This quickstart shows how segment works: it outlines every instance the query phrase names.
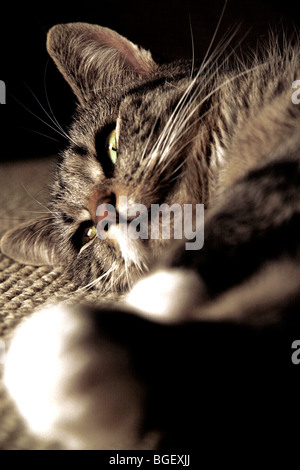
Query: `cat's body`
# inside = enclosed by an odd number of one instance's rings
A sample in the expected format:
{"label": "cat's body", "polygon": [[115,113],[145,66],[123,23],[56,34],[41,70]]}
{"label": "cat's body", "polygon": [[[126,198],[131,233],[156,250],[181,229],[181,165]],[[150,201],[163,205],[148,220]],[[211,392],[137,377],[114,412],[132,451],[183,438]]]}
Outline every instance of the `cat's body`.
{"label": "cat's body", "polygon": [[[86,307],[86,312],[61,307],[34,315],[17,335],[7,367],[7,382],[23,413],[37,433],[59,438],[72,448],[186,448],[211,439],[216,425],[221,433],[226,433],[226,422],[231,419],[239,429],[260,417],[272,430],[275,421],[284,419],[282,411],[271,414],[278,399],[276,385],[290,367],[291,332],[298,324],[300,273],[299,244],[300,174],[300,108],[293,98],[293,85],[300,76],[300,46],[287,44],[281,53],[275,40],[246,66],[213,56],[194,70],[186,63],[157,66],[147,52],[107,29],[84,24],[72,24],[53,27],[48,38],[48,50],[77,95],[79,105],[70,133],[70,142],[57,169],[50,206],[52,222],[41,220],[7,233],[2,241],[2,251],[22,262],[65,265],[80,285],[99,289],[99,296],[108,289],[131,289],[124,305],[96,312]],[[142,203],[150,213],[151,204],[206,205],[204,247],[199,250],[186,250],[185,241],[134,238],[120,229],[126,209],[121,205],[121,196],[126,196],[129,210]],[[20,351],[36,327],[42,346],[51,337],[57,347],[39,365]],[[101,219],[98,208],[106,209],[109,203],[119,217],[108,228],[114,239],[101,240],[90,231]],[[12,364],[22,359],[21,369],[32,370],[32,379],[20,393],[22,379],[16,380],[16,370]],[[49,386],[39,388],[39,373],[46,363],[50,373]],[[116,142],[109,147],[107,142],[116,128]],[[287,378],[287,386],[293,388],[294,375]],[[32,410],[32,400],[36,404],[38,420]],[[263,432],[258,431],[257,442],[263,439]],[[150,268],[154,272],[139,281]],[[24,394],[33,397],[24,401]]]}

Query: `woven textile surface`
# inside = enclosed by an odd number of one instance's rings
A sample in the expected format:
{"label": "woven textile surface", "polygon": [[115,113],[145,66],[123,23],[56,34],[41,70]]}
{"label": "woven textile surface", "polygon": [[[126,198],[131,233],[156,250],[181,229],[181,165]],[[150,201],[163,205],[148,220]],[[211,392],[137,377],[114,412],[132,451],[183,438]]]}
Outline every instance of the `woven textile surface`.
{"label": "woven textile surface", "polygon": [[[72,282],[64,276],[62,270],[58,268],[27,266],[17,263],[0,253],[0,336],[1,344],[8,348],[10,339],[16,327],[23,318],[31,314],[37,307],[50,302],[64,300],[78,302],[85,300],[92,302],[99,302],[99,293],[91,291],[76,290]],[[49,191],[49,184],[56,158],[45,158],[40,160],[19,162],[19,163],[5,163],[0,166],[0,182],[1,194],[0,198],[1,230],[0,236],[7,230],[27,219],[31,219],[44,214],[47,218],[46,202]],[[31,449],[60,449],[59,444],[55,442],[55,435],[52,442],[41,441],[30,433],[6,391],[1,380],[5,361],[5,355],[0,362],[1,381],[0,386],[0,449],[4,450]],[[113,298],[113,293],[107,299]]]}

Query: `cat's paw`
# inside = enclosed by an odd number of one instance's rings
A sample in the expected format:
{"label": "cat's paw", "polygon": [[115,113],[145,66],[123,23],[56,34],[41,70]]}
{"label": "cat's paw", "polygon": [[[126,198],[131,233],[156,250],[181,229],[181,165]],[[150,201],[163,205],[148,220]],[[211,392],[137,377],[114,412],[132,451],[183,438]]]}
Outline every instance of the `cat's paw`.
{"label": "cat's paw", "polygon": [[127,350],[116,341],[111,341],[109,335],[101,330],[94,315],[89,309],[78,311],[62,305],[57,305],[38,312],[21,324],[16,333],[7,356],[4,379],[6,386],[32,431],[45,439],[59,439],[67,449],[127,449],[152,447],[154,442],[142,441],[139,435],[140,424],[145,396],[143,387],[132,372],[131,361]]}
{"label": "cat's paw", "polygon": [[193,310],[205,296],[205,288],[200,278],[197,273],[191,270],[179,269],[166,269],[159,270],[137,282],[129,293],[126,298],[126,303],[144,316],[160,321],[173,321],[189,319],[193,317]]}

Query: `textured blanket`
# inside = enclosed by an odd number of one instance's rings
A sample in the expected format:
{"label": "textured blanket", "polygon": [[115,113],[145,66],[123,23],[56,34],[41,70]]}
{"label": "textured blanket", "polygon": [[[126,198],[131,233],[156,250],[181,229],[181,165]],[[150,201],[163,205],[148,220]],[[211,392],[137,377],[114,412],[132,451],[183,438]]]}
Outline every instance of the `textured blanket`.
{"label": "textured blanket", "polygon": [[[36,308],[46,303],[64,300],[78,302],[84,300],[91,302],[99,300],[99,293],[90,291],[77,291],[71,281],[66,278],[59,268],[27,266],[17,263],[0,253],[0,344],[7,350],[11,336],[21,320],[32,313]],[[48,211],[43,204],[47,202],[48,186],[56,159],[52,158],[38,160],[13,163],[8,163],[0,165],[0,196],[1,230],[0,236],[8,229],[28,219],[34,218]],[[52,442],[42,442],[30,433],[6,391],[1,380],[0,385],[0,449],[4,450],[17,449],[59,449],[59,444],[55,442],[55,435]],[[2,378],[5,356],[2,351],[0,361],[0,372]]]}

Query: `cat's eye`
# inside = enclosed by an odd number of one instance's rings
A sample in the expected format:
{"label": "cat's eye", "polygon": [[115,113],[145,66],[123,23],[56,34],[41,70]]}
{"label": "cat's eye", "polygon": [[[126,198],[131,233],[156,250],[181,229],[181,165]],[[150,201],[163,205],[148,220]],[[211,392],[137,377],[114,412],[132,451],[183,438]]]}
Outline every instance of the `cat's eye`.
{"label": "cat's eye", "polygon": [[106,144],[105,145],[107,153],[112,163],[115,164],[117,159],[116,137],[116,131],[114,128],[109,134],[106,140]]}
{"label": "cat's eye", "polygon": [[86,244],[93,239],[97,235],[97,231],[95,226],[88,226],[90,227],[86,227],[83,232],[81,241],[82,245],[82,246]]}

